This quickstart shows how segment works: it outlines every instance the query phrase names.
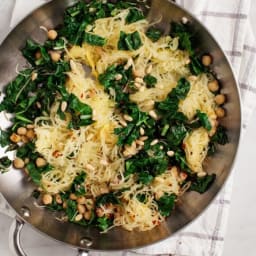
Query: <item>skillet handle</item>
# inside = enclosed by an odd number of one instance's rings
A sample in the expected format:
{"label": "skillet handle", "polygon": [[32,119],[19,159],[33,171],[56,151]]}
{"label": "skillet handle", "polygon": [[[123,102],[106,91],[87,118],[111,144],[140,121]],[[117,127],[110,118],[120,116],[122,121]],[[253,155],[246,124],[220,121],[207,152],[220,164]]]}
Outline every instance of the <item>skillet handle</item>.
{"label": "skillet handle", "polygon": [[88,251],[80,250],[79,248],[77,256],[89,256],[89,252]]}
{"label": "skillet handle", "polygon": [[[20,236],[21,238],[21,232],[23,227],[25,223],[20,219],[17,216],[12,223],[9,232],[9,247],[14,256],[27,256],[27,255],[24,251],[21,245]],[[79,249],[78,252],[77,256],[89,256],[89,253],[90,252]]]}
{"label": "skillet handle", "polygon": [[11,225],[9,232],[9,245],[10,249],[14,255],[21,256],[27,256],[27,255],[24,251],[21,245],[20,237],[21,231],[24,225],[24,222],[17,217],[16,217]]}

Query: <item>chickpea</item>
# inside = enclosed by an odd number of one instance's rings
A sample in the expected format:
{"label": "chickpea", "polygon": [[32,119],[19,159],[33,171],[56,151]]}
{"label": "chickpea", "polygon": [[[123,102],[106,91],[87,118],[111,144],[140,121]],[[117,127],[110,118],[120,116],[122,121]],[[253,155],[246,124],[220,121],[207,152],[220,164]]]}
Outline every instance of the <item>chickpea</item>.
{"label": "chickpea", "polygon": [[52,203],[53,199],[52,195],[48,194],[44,194],[42,198],[42,201],[44,205],[48,205]]}
{"label": "chickpea", "polygon": [[15,158],[13,162],[13,165],[16,169],[20,169],[24,168],[25,164],[23,160],[20,158]]}
{"label": "chickpea", "polygon": [[67,207],[67,202],[65,200],[62,205],[63,209],[66,209]]}
{"label": "chickpea", "polygon": [[212,57],[209,55],[203,55],[201,59],[202,64],[205,66],[210,66],[212,63]]}
{"label": "chickpea", "polygon": [[35,57],[37,60],[41,58],[42,56],[41,52],[39,51],[38,50],[35,54]]}
{"label": "chickpea", "polygon": [[51,29],[51,31],[50,29],[47,33],[48,39],[53,40],[55,40],[57,38],[58,34],[56,30]]}
{"label": "chickpea", "polygon": [[69,197],[71,200],[77,200],[77,196],[73,193],[71,193]]}
{"label": "chickpea", "polygon": [[90,220],[91,218],[91,212],[90,211],[86,211],[84,214],[84,219],[86,220]]}
{"label": "chickpea", "polygon": [[27,131],[28,130],[24,127],[19,127],[17,130],[17,134],[20,135],[25,135]]}
{"label": "chickpea", "polygon": [[214,80],[208,83],[208,89],[212,92],[217,92],[219,89],[219,84],[217,80]]}
{"label": "chickpea", "polygon": [[77,203],[80,204],[85,204],[86,202],[86,198],[82,196],[79,196],[77,199]]}
{"label": "chickpea", "polygon": [[215,102],[219,105],[223,105],[221,104],[225,103],[226,97],[225,99],[225,95],[221,94],[219,94],[215,96]]}
{"label": "chickpea", "polygon": [[29,141],[28,137],[24,136],[21,136],[21,141],[24,143],[28,143]]}
{"label": "chickpea", "polygon": [[78,204],[77,207],[77,209],[80,214],[84,214],[86,210],[85,206],[81,204]]}
{"label": "chickpea", "polygon": [[55,195],[55,200],[57,204],[62,204],[63,202],[61,196],[58,194]]}
{"label": "chickpea", "polygon": [[41,157],[38,157],[36,160],[36,166],[39,167],[44,167],[47,163],[45,159]]}
{"label": "chickpea", "polygon": [[216,112],[217,117],[221,118],[225,116],[225,110],[223,108],[219,107],[215,109],[215,114]]}
{"label": "chickpea", "polygon": [[58,62],[60,60],[61,56],[61,54],[59,52],[55,51],[51,51],[50,54],[51,58],[53,62]]}
{"label": "chickpea", "polygon": [[98,217],[103,217],[104,216],[104,212],[102,208],[96,208],[96,213]]}
{"label": "chickpea", "polygon": [[17,135],[16,133],[12,133],[10,137],[10,140],[15,143],[17,143],[21,141],[21,136]]}
{"label": "chickpea", "polygon": [[35,131],[34,133],[33,129],[28,129],[26,134],[27,138],[31,140],[35,138]]}

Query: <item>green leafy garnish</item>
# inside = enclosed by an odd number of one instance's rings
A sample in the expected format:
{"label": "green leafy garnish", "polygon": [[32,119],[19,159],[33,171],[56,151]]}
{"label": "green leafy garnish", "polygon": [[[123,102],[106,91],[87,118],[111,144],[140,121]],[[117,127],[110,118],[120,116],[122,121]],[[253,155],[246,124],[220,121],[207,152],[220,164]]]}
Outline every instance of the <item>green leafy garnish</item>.
{"label": "green leafy garnish", "polygon": [[126,34],[125,32],[121,31],[120,33],[120,37],[118,43],[118,49],[121,50],[129,50],[131,51],[139,49],[142,45],[142,43],[139,32],[137,31],[134,32],[129,34],[130,33]]}
{"label": "green leafy garnish", "polygon": [[199,119],[199,120],[203,127],[209,131],[213,128],[212,127],[207,115],[208,114],[203,113],[198,110],[197,111],[197,116]]}
{"label": "green leafy garnish", "polygon": [[171,30],[172,36],[180,38],[179,39],[179,47],[181,50],[185,50],[188,51],[189,55],[193,55],[194,53],[191,40],[192,36],[188,28],[188,26],[180,23],[172,22],[171,25]]}
{"label": "green leafy garnish", "polygon": [[84,181],[85,183],[86,174],[87,173],[83,172],[82,173],[76,176],[72,184],[71,189],[72,192],[75,193],[76,196],[82,196],[86,194],[85,186]]}
{"label": "green leafy garnish", "polygon": [[97,226],[103,231],[104,231],[113,224],[113,221],[110,219],[106,217],[99,217],[101,218],[97,218]]}
{"label": "green leafy garnish", "polygon": [[207,191],[213,183],[216,177],[215,173],[210,175],[207,175],[201,178],[197,177],[195,181],[192,182],[190,188],[191,191],[195,191],[199,193],[203,193]]}
{"label": "green leafy garnish", "polygon": [[75,219],[75,217],[77,213],[77,202],[69,199],[67,201],[66,213],[69,220],[69,221],[73,222]]}
{"label": "green leafy garnish", "polygon": [[29,162],[26,166],[27,171],[28,169],[29,175],[35,184],[40,185],[42,174],[51,170],[52,168],[53,167],[48,164],[46,166],[42,167],[36,167],[36,166],[33,162]]}
{"label": "green leafy garnish", "polygon": [[158,29],[153,27],[151,27],[147,30],[146,35],[150,40],[154,42],[158,41],[161,37],[162,36],[162,32]]}
{"label": "green leafy garnish", "polygon": [[104,38],[100,36],[90,33],[85,32],[84,37],[84,42],[88,43],[88,44],[96,46],[104,46],[107,42],[108,41]]}
{"label": "green leafy garnish", "polygon": [[204,67],[203,65],[198,57],[191,56],[190,59],[191,60],[189,64],[189,66],[191,73],[195,75],[199,75],[206,71],[205,65]]}
{"label": "green leafy garnish", "polygon": [[157,82],[157,78],[154,77],[154,76],[147,74],[149,75],[144,76],[144,77],[143,79],[149,89],[150,88],[155,87],[155,86]]}
{"label": "green leafy garnish", "polygon": [[104,205],[109,203],[116,204],[120,204],[120,200],[116,197],[114,193],[108,193],[106,194],[105,194],[98,196],[96,200],[96,204],[97,206]]}
{"label": "green leafy garnish", "polygon": [[92,123],[93,122],[92,117],[92,108],[88,105],[84,103],[83,103],[73,94],[72,93],[69,97],[68,106],[68,110],[72,115],[72,119],[69,124],[68,127],[73,129],[77,129],[81,126],[86,126]]}
{"label": "green leafy garnish", "polygon": [[140,20],[145,19],[145,17],[143,13],[140,9],[135,8],[131,8],[130,7],[129,12],[126,18],[126,23],[129,24]]}
{"label": "green leafy garnish", "polygon": [[177,197],[175,194],[164,194],[158,201],[157,199],[158,208],[162,216],[166,217],[170,215],[174,208],[175,202],[175,201]]}
{"label": "green leafy garnish", "polygon": [[0,172],[3,173],[8,171],[8,169],[11,165],[12,161],[6,156],[5,157],[1,157],[0,160]]}

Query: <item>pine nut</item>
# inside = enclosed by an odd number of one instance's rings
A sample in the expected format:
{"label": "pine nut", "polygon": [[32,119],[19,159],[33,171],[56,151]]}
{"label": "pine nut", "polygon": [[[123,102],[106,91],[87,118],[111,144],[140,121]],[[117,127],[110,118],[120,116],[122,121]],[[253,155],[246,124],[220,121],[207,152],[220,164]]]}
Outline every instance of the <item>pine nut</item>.
{"label": "pine nut", "polygon": [[136,144],[141,145],[139,146],[144,146],[144,142],[140,140],[136,140]]}
{"label": "pine nut", "polygon": [[33,81],[37,79],[38,75],[38,73],[34,72],[32,72],[31,77],[32,82]]}
{"label": "pine nut", "polygon": [[127,123],[123,120],[120,120],[119,122],[123,127],[127,127]]}
{"label": "pine nut", "polygon": [[155,111],[153,110],[151,110],[150,109],[149,114],[153,119],[157,120],[158,118],[158,117]]}
{"label": "pine nut", "polygon": [[95,170],[95,167],[90,164],[86,164],[86,166],[85,166],[88,170],[93,171]]}
{"label": "pine nut", "polygon": [[144,136],[143,135],[145,134],[145,130],[141,127],[140,128],[140,135]]}
{"label": "pine nut", "polygon": [[138,90],[142,85],[140,83],[136,83],[135,81],[134,85]]}
{"label": "pine nut", "polygon": [[160,140],[157,139],[153,140],[150,144],[151,146],[156,145],[159,141]]}
{"label": "pine nut", "polygon": [[63,101],[61,104],[61,111],[64,112],[65,112],[67,108],[67,104],[68,105],[66,101]]}
{"label": "pine nut", "polygon": [[121,80],[123,76],[121,75],[123,74],[118,74],[115,76],[115,80],[119,81],[120,80]]}
{"label": "pine nut", "polygon": [[147,67],[146,72],[146,74],[150,74],[151,73],[153,68],[152,64],[151,64]]}
{"label": "pine nut", "polygon": [[128,70],[133,64],[133,59],[131,58],[129,58],[125,66],[124,67],[125,70]]}
{"label": "pine nut", "polygon": [[136,84],[137,83],[143,84],[144,82],[144,80],[142,78],[138,77],[136,77],[135,80]]}
{"label": "pine nut", "polygon": [[130,116],[126,114],[124,114],[123,117],[125,120],[130,122],[133,121],[133,118]]}
{"label": "pine nut", "polygon": [[205,172],[201,171],[203,172],[198,172],[197,175],[199,178],[204,177],[206,176],[206,172]]}
{"label": "pine nut", "polygon": [[76,220],[77,222],[82,220],[83,219],[83,215],[79,213],[75,218],[75,222]]}
{"label": "pine nut", "polygon": [[143,136],[139,138],[139,140],[144,141],[146,141],[148,138],[148,136]]}
{"label": "pine nut", "polygon": [[167,151],[167,155],[171,157],[174,156],[174,151],[170,150],[172,151]]}

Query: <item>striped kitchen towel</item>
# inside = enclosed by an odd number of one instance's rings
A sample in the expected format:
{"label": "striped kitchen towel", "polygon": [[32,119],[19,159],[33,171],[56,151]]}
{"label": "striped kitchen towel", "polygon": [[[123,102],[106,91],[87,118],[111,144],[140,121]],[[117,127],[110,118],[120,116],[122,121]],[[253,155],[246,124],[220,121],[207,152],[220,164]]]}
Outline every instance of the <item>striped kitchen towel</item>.
{"label": "striped kitchen towel", "polygon": [[[219,3],[215,0],[178,0],[175,2],[191,12],[203,22],[208,28],[223,48],[231,62],[235,73],[238,79],[242,97],[243,127],[244,132],[255,104],[256,84],[256,69],[253,68],[256,66],[256,55],[255,40],[249,22],[248,16],[251,0],[224,0]],[[204,213],[192,223],[180,232],[165,241],[131,252],[102,253],[96,252],[89,253],[90,255],[99,256],[110,256],[147,255],[199,256],[218,256],[222,255],[226,227],[232,189],[232,175],[216,199]],[[17,0],[10,23],[12,28],[18,22],[17,17],[21,17],[20,12],[24,13],[30,9],[24,8],[24,4],[28,4],[26,0]],[[0,211],[13,215],[10,209],[3,203],[0,204]],[[38,6],[46,0],[31,0],[28,5],[33,4]],[[0,197],[0,202],[4,201]]]}

